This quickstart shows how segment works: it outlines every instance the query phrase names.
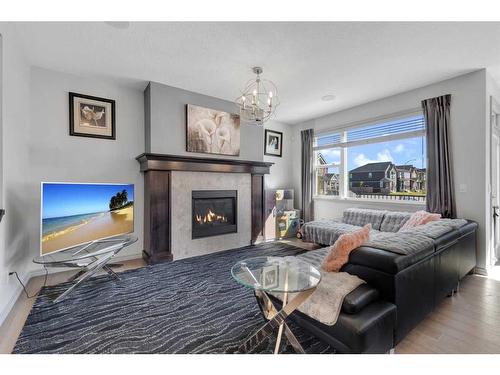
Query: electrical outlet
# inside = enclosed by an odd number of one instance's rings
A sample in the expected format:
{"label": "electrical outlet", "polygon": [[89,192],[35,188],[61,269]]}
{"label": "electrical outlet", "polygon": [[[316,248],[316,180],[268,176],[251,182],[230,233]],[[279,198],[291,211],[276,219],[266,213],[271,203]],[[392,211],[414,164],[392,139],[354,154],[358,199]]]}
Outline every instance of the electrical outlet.
{"label": "electrical outlet", "polygon": [[467,185],[465,184],[460,184],[459,187],[459,192],[462,193],[466,193],[467,191]]}

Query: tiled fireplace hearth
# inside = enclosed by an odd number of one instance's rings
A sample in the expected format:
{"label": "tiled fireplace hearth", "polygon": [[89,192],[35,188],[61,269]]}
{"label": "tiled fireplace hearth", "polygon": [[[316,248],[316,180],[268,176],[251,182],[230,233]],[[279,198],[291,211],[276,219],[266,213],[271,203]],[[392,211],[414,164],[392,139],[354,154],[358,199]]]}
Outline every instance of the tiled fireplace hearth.
{"label": "tiled fireplace hearth", "polygon": [[142,154],[137,159],[144,174],[145,187],[144,214],[144,258],[151,263],[166,261],[210,253],[248,245],[262,239],[264,220],[264,174],[268,174],[272,163],[235,160],[152,154]]}

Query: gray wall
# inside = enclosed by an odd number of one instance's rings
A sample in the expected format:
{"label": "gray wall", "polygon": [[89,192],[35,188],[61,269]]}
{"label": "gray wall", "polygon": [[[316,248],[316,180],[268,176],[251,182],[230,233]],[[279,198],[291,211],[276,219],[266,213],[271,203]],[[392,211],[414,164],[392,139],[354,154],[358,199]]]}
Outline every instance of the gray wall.
{"label": "gray wall", "polygon": [[[139,170],[139,164],[134,158],[144,151],[144,111],[142,90],[125,87],[101,79],[85,78],[34,67],[31,70],[31,118],[29,162],[30,173],[28,181],[31,197],[39,197],[39,181],[93,182],[130,183],[135,184],[135,234],[139,237],[139,241],[129,248],[119,254],[123,256],[140,254],[142,250],[143,204],[143,178]],[[107,140],[72,136],[68,135],[68,91],[95,96],[114,99],[116,103],[116,140]],[[33,248],[38,252],[38,224],[39,200],[34,198],[32,213],[36,220],[30,220]]]}
{"label": "gray wall", "polygon": [[23,280],[28,282],[26,272],[28,266],[27,255],[29,251],[29,235],[25,228],[24,221],[30,214],[28,205],[25,198],[28,193],[26,187],[25,176],[30,172],[26,170],[29,149],[28,143],[23,140],[29,137],[29,112],[30,96],[29,92],[30,74],[29,66],[18,52],[10,39],[3,35],[2,42],[3,88],[2,125],[2,145],[0,149],[3,161],[3,204],[7,211],[6,215],[0,225],[0,324],[14,303],[21,290],[16,278],[8,275],[9,271],[17,270]]}
{"label": "gray wall", "polygon": [[[486,89],[486,70],[480,70],[475,72],[358,106],[309,121],[296,127],[296,140],[301,129],[312,128],[318,131],[342,126],[357,121],[361,121],[410,109],[420,107],[421,100],[446,94],[452,94],[451,123],[451,143],[452,165],[458,216],[474,220],[479,223],[478,248],[478,266],[482,268],[486,267],[486,250],[488,246],[487,221],[485,203],[487,199],[487,186],[485,182],[489,177],[489,168],[486,162],[487,158],[486,143],[487,138]],[[317,218],[338,217],[345,208],[354,206],[369,206],[365,203],[357,203],[351,200],[315,200],[315,212]],[[368,204],[372,207],[401,210],[414,210],[420,207],[413,205],[394,205],[387,203]],[[295,165],[300,162],[300,140],[295,143],[293,156]],[[300,168],[295,168],[294,183],[300,194]],[[465,185],[466,191],[459,191],[459,185]]]}
{"label": "gray wall", "polygon": [[[5,222],[1,223],[4,246],[1,256],[2,284],[0,290],[0,305],[5,308],[0,320],[20,291],[14,278],[6,276],[8,271],[17,270],[24,279],[41,270],[32,263],[32,258],[39,253],[40,181],[49,181],[135,183],[135,233],[140,240],[121,254],[125,257],[139,257],[142,250],[143,216],[143,179],[135,157],[144,151],[144,101],[142,89],[134,89],[101,79],[76,76],[34,67],[30,68],[17,61],[15,67],[9,64],[9,88],[13,89],[6,104],[8,111],[8,120],[4,129],[5,145],[3,157],[5,165],[4,196],[8,212]],[[116,103],[116,141],[69,136],[68,123],[68,91],[115,99]]]}
{"label": "gray wall", "polygon": [[186,104],[192,104],[230,112],[238,112],[233,102],[228,101],[153,82],[150,82],[144,93],[145,115],[146,152],[180,155],[260,161],[272,162],[271,173],[265,176],[266,188],[288,188],[293,186],[293,178],[291,173],[294,133],[293,129],[290,125],[271,120],[265,123],[265,128],[283,132],[283,157],[264,156],[264,127],[241,122],[241,148],[239,157],[186,152]]}
{"label": "gray wall", "polygon": [[[17,52],[14,46],[4,40],[2,52],[7,51],[3,56],[4,70],[8,72],[3,78],[3,96],[2,129],[3,145],[1,152],[3,163],[3,187],[0,180],[0,190],[8,213],[0,225],[0,324],[6,317],[21,290],[15,278],[7,276],[9,271],[16,270],[25,283],[33,275],[42,271],[32,263],[32,258],[39,253],[40,181],[96,182],[135,183],[135,234],[139,237],[139,241],[122,253],[122,257],[135,258],[140,256],[142,249],[143,223],[143,179],[135,157],[145,151],[182,155],[213,156],[205,154],[194,154],[185,152],[185,105],[189,103],[234,112],[234,103],[154,83],[146,91],[120,84],[117,80],[107,80],[102,78],[77,76],[29,66]],[[115,99],[117,139],[114,141],[68,136],[68,91]],[[241,159],[263,161],[263,127],[241,124]],[[271,175],[266,176],[266,184],[272,187],[289,187],[292,179],[289,169],[291,160],[287,158],[265,157],[276,164],[271,169]],[[289,132],[293,129],[285,124],[270,122],[271,128],[284,132],[284,155],[291,153]]]}
{"label": "gray wall", "polygon": [[158,83],[152,82],[145,91],[146,115],[146,133],[148,137],[146,141],[146,152],[180,155],[261,161],[263,160],[263,127],[241,123],[241,147],[239,157],[192,153],[186,151],[186,103],[234,113],[238,110],[233,102],[228,101],[188,91]]}
{"label": "gray wall", "polygon": [[[294,188],[293,173],[293,159],[292,157],[295,150],[293,146],[295,141],[295,134],[293,126],[275,121],[270,121],[265,123],[265,129],[283,132],[283,141],[282,157],[264,155],[264,161],[275,163],[271,168],[271,173],[265,176],[265,186],[267,189],[290,188]],[[265,143],[262,139],[261,144]]]}

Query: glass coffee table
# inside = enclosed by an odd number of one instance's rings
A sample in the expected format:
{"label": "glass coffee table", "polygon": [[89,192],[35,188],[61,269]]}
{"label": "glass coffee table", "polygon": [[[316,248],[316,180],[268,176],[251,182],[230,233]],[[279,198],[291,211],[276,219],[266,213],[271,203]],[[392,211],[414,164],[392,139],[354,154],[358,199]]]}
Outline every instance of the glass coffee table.
{"label": "glass coffee table", "polygon": [[[230,271],[236,281],[246,287],[253,289],[259,305],[264,316],[268,320],[266,324],[249,337],[239,348],[239,352],[245,353],[249,351],[278,329],[274,352],[276,355],[279,351],[283,332],[294,349],[298,353],[304,353],[304,350],[286,323],[286,318],[306,300],[315,290],[321,279],[320,271],[308,263],[294,257],[256,257],[242,260],[235,264]],[[281,294],[283,303],[281,309],[277,309],[270,298],[268,293]],[[294,299],[288,300],[291,293],[295,294]]]}

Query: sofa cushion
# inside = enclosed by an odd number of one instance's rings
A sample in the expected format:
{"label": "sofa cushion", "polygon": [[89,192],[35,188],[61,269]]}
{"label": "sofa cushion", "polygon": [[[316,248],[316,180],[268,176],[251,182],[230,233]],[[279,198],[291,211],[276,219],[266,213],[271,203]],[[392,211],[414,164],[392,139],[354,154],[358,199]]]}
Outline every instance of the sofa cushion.
{"label": "sofa cushion", "polygon": [[362,245],[369,239],[370,234],[371,224],[368,224],[363,227],[351,233],[345,233],[340,236],[335,243],[331,246],[330,251],[323,261],[321,267],[324,271],[331,272],[339,272],[340,268],[348,261],[350,252]]}
{"label": "sofa cushion", "polygon": [[415,227],[406,229],[402,229],[394,235],[398,235],[404,233],[418,236],[423,235],[429,238],[433,239],[437,239],[442,236],[450,232],[456,231],[460,232],[459,229],[463,226],[467,225],[467,221],[462,219],[442,219],[437,221],[433,221],[424,225],[420,225]]}
{"label": "sofa cushion", "polygon": [[371,303],[379,299],[379,294],[378,290],[372,287],[367,284],[362,284],[355,289],[345,297],[342,306],[342,312],[349,314],[355,314],[359,312],[364,308]]}
{"label": "sofa cushion", "polygon": [[306,223],[302,228],[303,240],[324,245],[333,245],[340,235],[353,232],[360,229],[358,226],[343,223],[336,220],[317,220]]}
{"label": "sofa cushion", "polygon": [[375,269],[391,274],[395,274],[426,257],[434,252],[434,245],[427,246],[417,253],[406,255],[401,255],[384,250],[365,246],[359,247],[350,253],[349,262],[348,264],[353,264]]}
{"label": "sofa cushion", "polygon": [[371,224],[373,229],[380,230],[380,226],[386,212],[387,211],[381,210],[363,209],[353,208],[344,210],[342,222],[348,224],[358,226],[364,226],[367,224]]}
{"label": "sofa cushion", "polygon": [[398,232],[399,230],[406,222],[411,217],[411,213],[407,212],[386,212],[383,219],[380,227],[380,231],[387,232]]}
{"label": "sofa cushion", "polygon": [[420,211],[414,212],[401,228],[402,231],[412,228],[427,224],[432,222],[440,220],[442,214],[430,213],[426,211],[422,210]]}

